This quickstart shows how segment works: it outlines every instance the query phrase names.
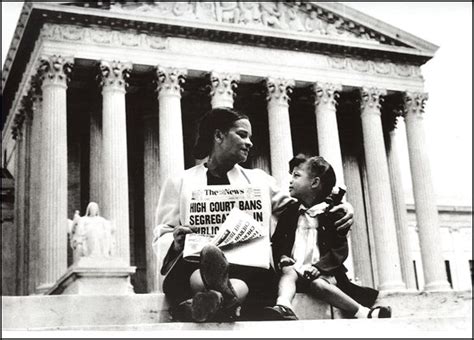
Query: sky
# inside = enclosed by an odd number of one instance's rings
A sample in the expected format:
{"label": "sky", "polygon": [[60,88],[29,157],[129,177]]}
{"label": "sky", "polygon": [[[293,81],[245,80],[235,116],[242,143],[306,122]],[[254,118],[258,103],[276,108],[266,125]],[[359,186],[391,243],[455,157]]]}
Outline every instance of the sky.
{"label": "sky", "polygon": [[[454,3],[442,2],[342,2],[349,6],[430,42],[440,46],[433,59],[422,66],[422,72],[425,79],[425,91],[430,94],[425,109],[425,128],[427,148],[429,154],[437,205],[453,205],[472,206],[472,2],[458,2]],[[2,66],[4,62],[21,8],[21,2],[2,2]],[[404,123],[399,126],[398,141],[403,184],[407,203],[413,203],[412,188]]]}

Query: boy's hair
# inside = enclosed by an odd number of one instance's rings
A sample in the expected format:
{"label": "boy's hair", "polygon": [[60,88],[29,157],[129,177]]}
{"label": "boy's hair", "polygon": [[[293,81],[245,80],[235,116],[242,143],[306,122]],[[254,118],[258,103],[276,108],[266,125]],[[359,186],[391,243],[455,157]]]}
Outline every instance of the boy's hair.
{"label": "boy's hair", "polygon": [[319,177],[321,181],[321,191],[322,197],[326,197],[331,194],[332,190],[336,183],[336,176],[334,171],[332,167],[323,157],[319,156],[311,156],[305,153],[300,153],[292,158],[289,163],[290,169],[290,173],[292,173],[294,168],[301,165],[301,164],[306,163],[306,166],[309,171],[310,175],[314,177]]}

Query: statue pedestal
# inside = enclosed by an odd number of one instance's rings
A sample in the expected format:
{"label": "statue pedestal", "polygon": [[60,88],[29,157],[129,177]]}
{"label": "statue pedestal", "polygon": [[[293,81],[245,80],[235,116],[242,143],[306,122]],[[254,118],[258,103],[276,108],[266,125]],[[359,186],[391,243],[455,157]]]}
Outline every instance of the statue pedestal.
{"label": "statue pedestal", "polygon": [[130,282],[130,275],[135,273],[136,267],[128,266],[121,258],[107,257],[81,257],[78,261],[68,268],[67,272],[59,279],[53,287],[46,292],[46,295],[107,295],[121,295],[134,294],[133,287]]}

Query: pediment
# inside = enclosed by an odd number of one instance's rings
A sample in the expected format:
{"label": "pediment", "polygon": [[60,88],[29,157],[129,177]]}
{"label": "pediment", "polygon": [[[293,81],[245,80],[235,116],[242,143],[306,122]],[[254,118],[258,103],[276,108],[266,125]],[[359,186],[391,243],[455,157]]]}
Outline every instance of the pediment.
{"label": "pediment", "polygon": [[[228,28],[252,28],[257,35],[261,32],[271,32],[288,34],[288,38],[297,37],[309,37],[359,43],[371,45],[410,48],[428,53],[434,53],[438,47],[432,44],[339,3],[315,2],[280,1],[244,2],[238,1],[202,2],[198,1],[174,2],[153,1],[149,2],[137,2],[118,1],[104,4],[100,7],[114,13],[125,13],[164,19],[170,21],[175,20],[182,22],[217,25]],[[87,7],[98,6],[87,3],[68,3],[68,5]]]}

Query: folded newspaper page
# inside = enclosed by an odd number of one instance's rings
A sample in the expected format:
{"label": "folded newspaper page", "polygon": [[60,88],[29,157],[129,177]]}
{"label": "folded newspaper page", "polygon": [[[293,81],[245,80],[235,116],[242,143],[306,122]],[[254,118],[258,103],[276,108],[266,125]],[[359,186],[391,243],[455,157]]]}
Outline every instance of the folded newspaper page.
{"label": "folded newspaper page", "polygon": [[194,234],[187,234],[185,239],[184,258],[192,260],[199,258],[199,253],[206,244],[212,244],[222,249],[228,246],[233,246],[262,237],[263,237],[261,230],[263,226],[248,214],[236,208],[233,208],[225,221],[219,229],[216,235],[212,237],[208,235]]}
{"label": "folded newspaper page", "polygon": [[223,250],[229,263],[265,268],[269,268],[271,252],[269,237],[269,226],[271,206],[268,197],[261,188],[253,187],[218,186],[212,186],[193,190],[187,209],[186,224],[194,227],[196,233],[186,235],[183,257],[187,260],[198,261],[201,249],[207,244],[214,244]]}

